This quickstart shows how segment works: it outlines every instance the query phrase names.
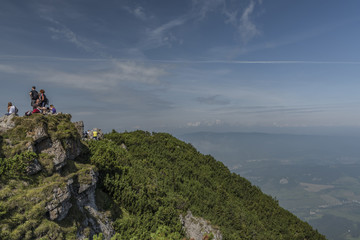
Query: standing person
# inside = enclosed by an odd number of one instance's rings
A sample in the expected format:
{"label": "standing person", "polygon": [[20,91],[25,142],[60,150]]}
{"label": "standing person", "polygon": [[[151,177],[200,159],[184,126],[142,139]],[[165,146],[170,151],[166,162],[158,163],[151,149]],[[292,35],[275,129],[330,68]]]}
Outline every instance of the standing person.
{"label": "standing person", "polygon": [[36,92],[36,88],[37,87],[33,86],[31,91],[29,93],[31,100],[31,106],[33,106],[39,98],[39,95],[37,91]]}
{"label": "standing person", "polygon": [[48,100],[45,94],[45,90],[41,89],[40,92],[39,101],[40,99],[40,107],[44,108],[48,103]]}
{"label": "standing person", "polygon": [[17,114],[15,113],[17,113],[16,108],[12,103],[13,102],[9,102],[8,105],[8,109],[7,107],[8,111],[5,115]]}
{"label": "standing person", "polygon": [[93,139],[95,140],[99,139],[97,137],[98,133],[96,129],[94,129],[93,132]]}

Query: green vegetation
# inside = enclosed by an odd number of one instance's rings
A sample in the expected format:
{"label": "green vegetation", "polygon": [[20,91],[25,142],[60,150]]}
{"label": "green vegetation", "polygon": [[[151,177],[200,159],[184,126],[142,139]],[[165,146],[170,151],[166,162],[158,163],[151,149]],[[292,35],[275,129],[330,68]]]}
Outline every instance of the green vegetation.
{"label": "green vegetation", "polygon": [[[165,133],[152,134],[147,132],[139,131],[128,133],[118,133],[114,131],[105,136],[106,140],[90,142],[91,162],[99,168],[102,187],[122,209],[122,215],[115,220],[115,230],[120,233],[123,239],[148,239],[162,231],[169,235],[174,234],[183,235],[178,216],[190,209],[194,215],[201,216],[220,228],[225,239],[324,239],[324,237],[312,229],[308,224],[301,221],[289,212],[279,207],[277,201],[262,193],[259,188],[252,186],[250,182],[238,175],[232,173],[221,163],[209,156],[202,155],[191,146]],[[120,146],[126,145],[126,149]]]}
{"label": "green vegetation", "polygon": [[[200,154],[196,149],[166,133],[152,133],[141,131],[118,133],[114,131],[105,135],[105,140],[84,142],[85,147],[82,155],[74,161],[67,160],[66,166],[59,172],[54,171],[53,157],[45,153],[35,153],[28,149],[33,144],[36,127],[42,126],[52,140],[59,140],[66,146],[67,139],[80,139],[69,115],[39,116],[16,118],[16,126],[0,136],[0,162],[0,239],[74,239],[84,219],[84,215],[76,206],[75,199],[71,200],[72,206],[64,220],[52,222],[46,214],[45,206],[52,198],[54,188],[64,189],[70,178],[81,184],[91,184],[90,172],[96,170],[100,176],[96,193],[96,203],[99,209],[112,219],[116,233],[112,239],[171,240],[184,239],[185,235],[179,215],[185,215],[190,209],[194,216],[199,216],[211,222],[223,235],[223,239],[302,239],[325,239],[322,235],[284,209],[280,208],[276,200],[264,194],[247,180],[232,172],[220,162],[208,155]],[[26,167],[36,158],[42,166],[42,171],[32,176],[26,175]],[[103,234],[98,234],[93,239],[103,239]],[[90,229],[84,229],[85,235],[90,236]],[[209,234],[208,239],[214,237]]]}

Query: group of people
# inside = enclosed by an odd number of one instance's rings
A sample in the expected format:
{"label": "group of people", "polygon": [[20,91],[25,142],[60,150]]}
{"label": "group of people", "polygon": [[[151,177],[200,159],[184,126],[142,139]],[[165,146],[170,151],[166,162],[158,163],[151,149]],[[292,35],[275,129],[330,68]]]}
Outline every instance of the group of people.
{"label": "group of people", "polygon": [[46,107],[49,103],[49,101],[45,94],[45,90],[43,89],[41,89],[38,93],[35,86],[33,86],[31,91],[29,93],[31,101],[31,105],[33,108],[33,110],[32,111],[28,111],[24,114],[27,115],[27,116],[36,113],[40,113],[47,114],[45,113],[55,114],[56,112],[56,108],[51,103],[50,107]]}
{"label": "group of people", "polygon": [[[26,112],[25,115],[27,116],[31,115],[35,113],[52,114],[56,114],[56,108],[51,104],[48,108],[47,105],[49,105],[49,101],[45,94],[45,90],[41,89],[38,93],[35,86],[34,85],[29,93],[31,101],[32,110]],[[13,114],[17,115],[18,111],[17,107],[11,102],[8,103],[7,113],[5,113],[5,115],[9,115]]]}

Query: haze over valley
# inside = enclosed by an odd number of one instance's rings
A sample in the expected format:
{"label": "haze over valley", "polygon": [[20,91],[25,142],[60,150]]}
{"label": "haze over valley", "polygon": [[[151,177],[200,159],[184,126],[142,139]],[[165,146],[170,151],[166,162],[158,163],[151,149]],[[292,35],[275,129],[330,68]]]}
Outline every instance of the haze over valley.
{"label": "haze over valley", "polygon": [[360,211],[360,149],[358,145],[360,141],[360,137],[340,136],[303,135],[248,133],[221,133],[200,132],[183,135],[179,138],[191,143],[201,152],[205,154],[210,154],[227,165],[232,171],[248,179],[255,185],[259,186],[262,191],[276,198],[281,206],[308,222],[331,240],[360,239],[360,221],[359,217]]}

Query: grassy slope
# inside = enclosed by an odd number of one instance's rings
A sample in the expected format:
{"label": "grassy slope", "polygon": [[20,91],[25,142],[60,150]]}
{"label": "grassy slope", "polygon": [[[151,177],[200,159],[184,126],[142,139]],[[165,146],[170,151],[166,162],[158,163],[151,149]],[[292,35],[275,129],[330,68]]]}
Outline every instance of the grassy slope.
{"label": "grassy slope", "polygon": [[[122,234],[123,239],[130,239],[130,236],[137,236],[141,239],[149,239],[149,233],[154,232],[162,226],[169,226],[173,232],[182,234],[178,219],[179,213],[185,213],[189,208],[195,215],[204,217],[220,227],[225,239],[326,239],[307,224],[301,221],[289,212],[279,207],[277,201],[266,195],[244,178],[232,173],[221,163],[209,156],[202,155],[190,145],[178,140],[170,135],[161,133],[156,134],[140,131],[129,133],[118,133],[114,132],[106,136],[107,140],[92,143],[90,147],[92,154],[91,161],[101,169],[103,187],[123,209],[124,214],[117,219],[115,227]],[[123,143],[127,146],[127,151],[120,147]]]}

